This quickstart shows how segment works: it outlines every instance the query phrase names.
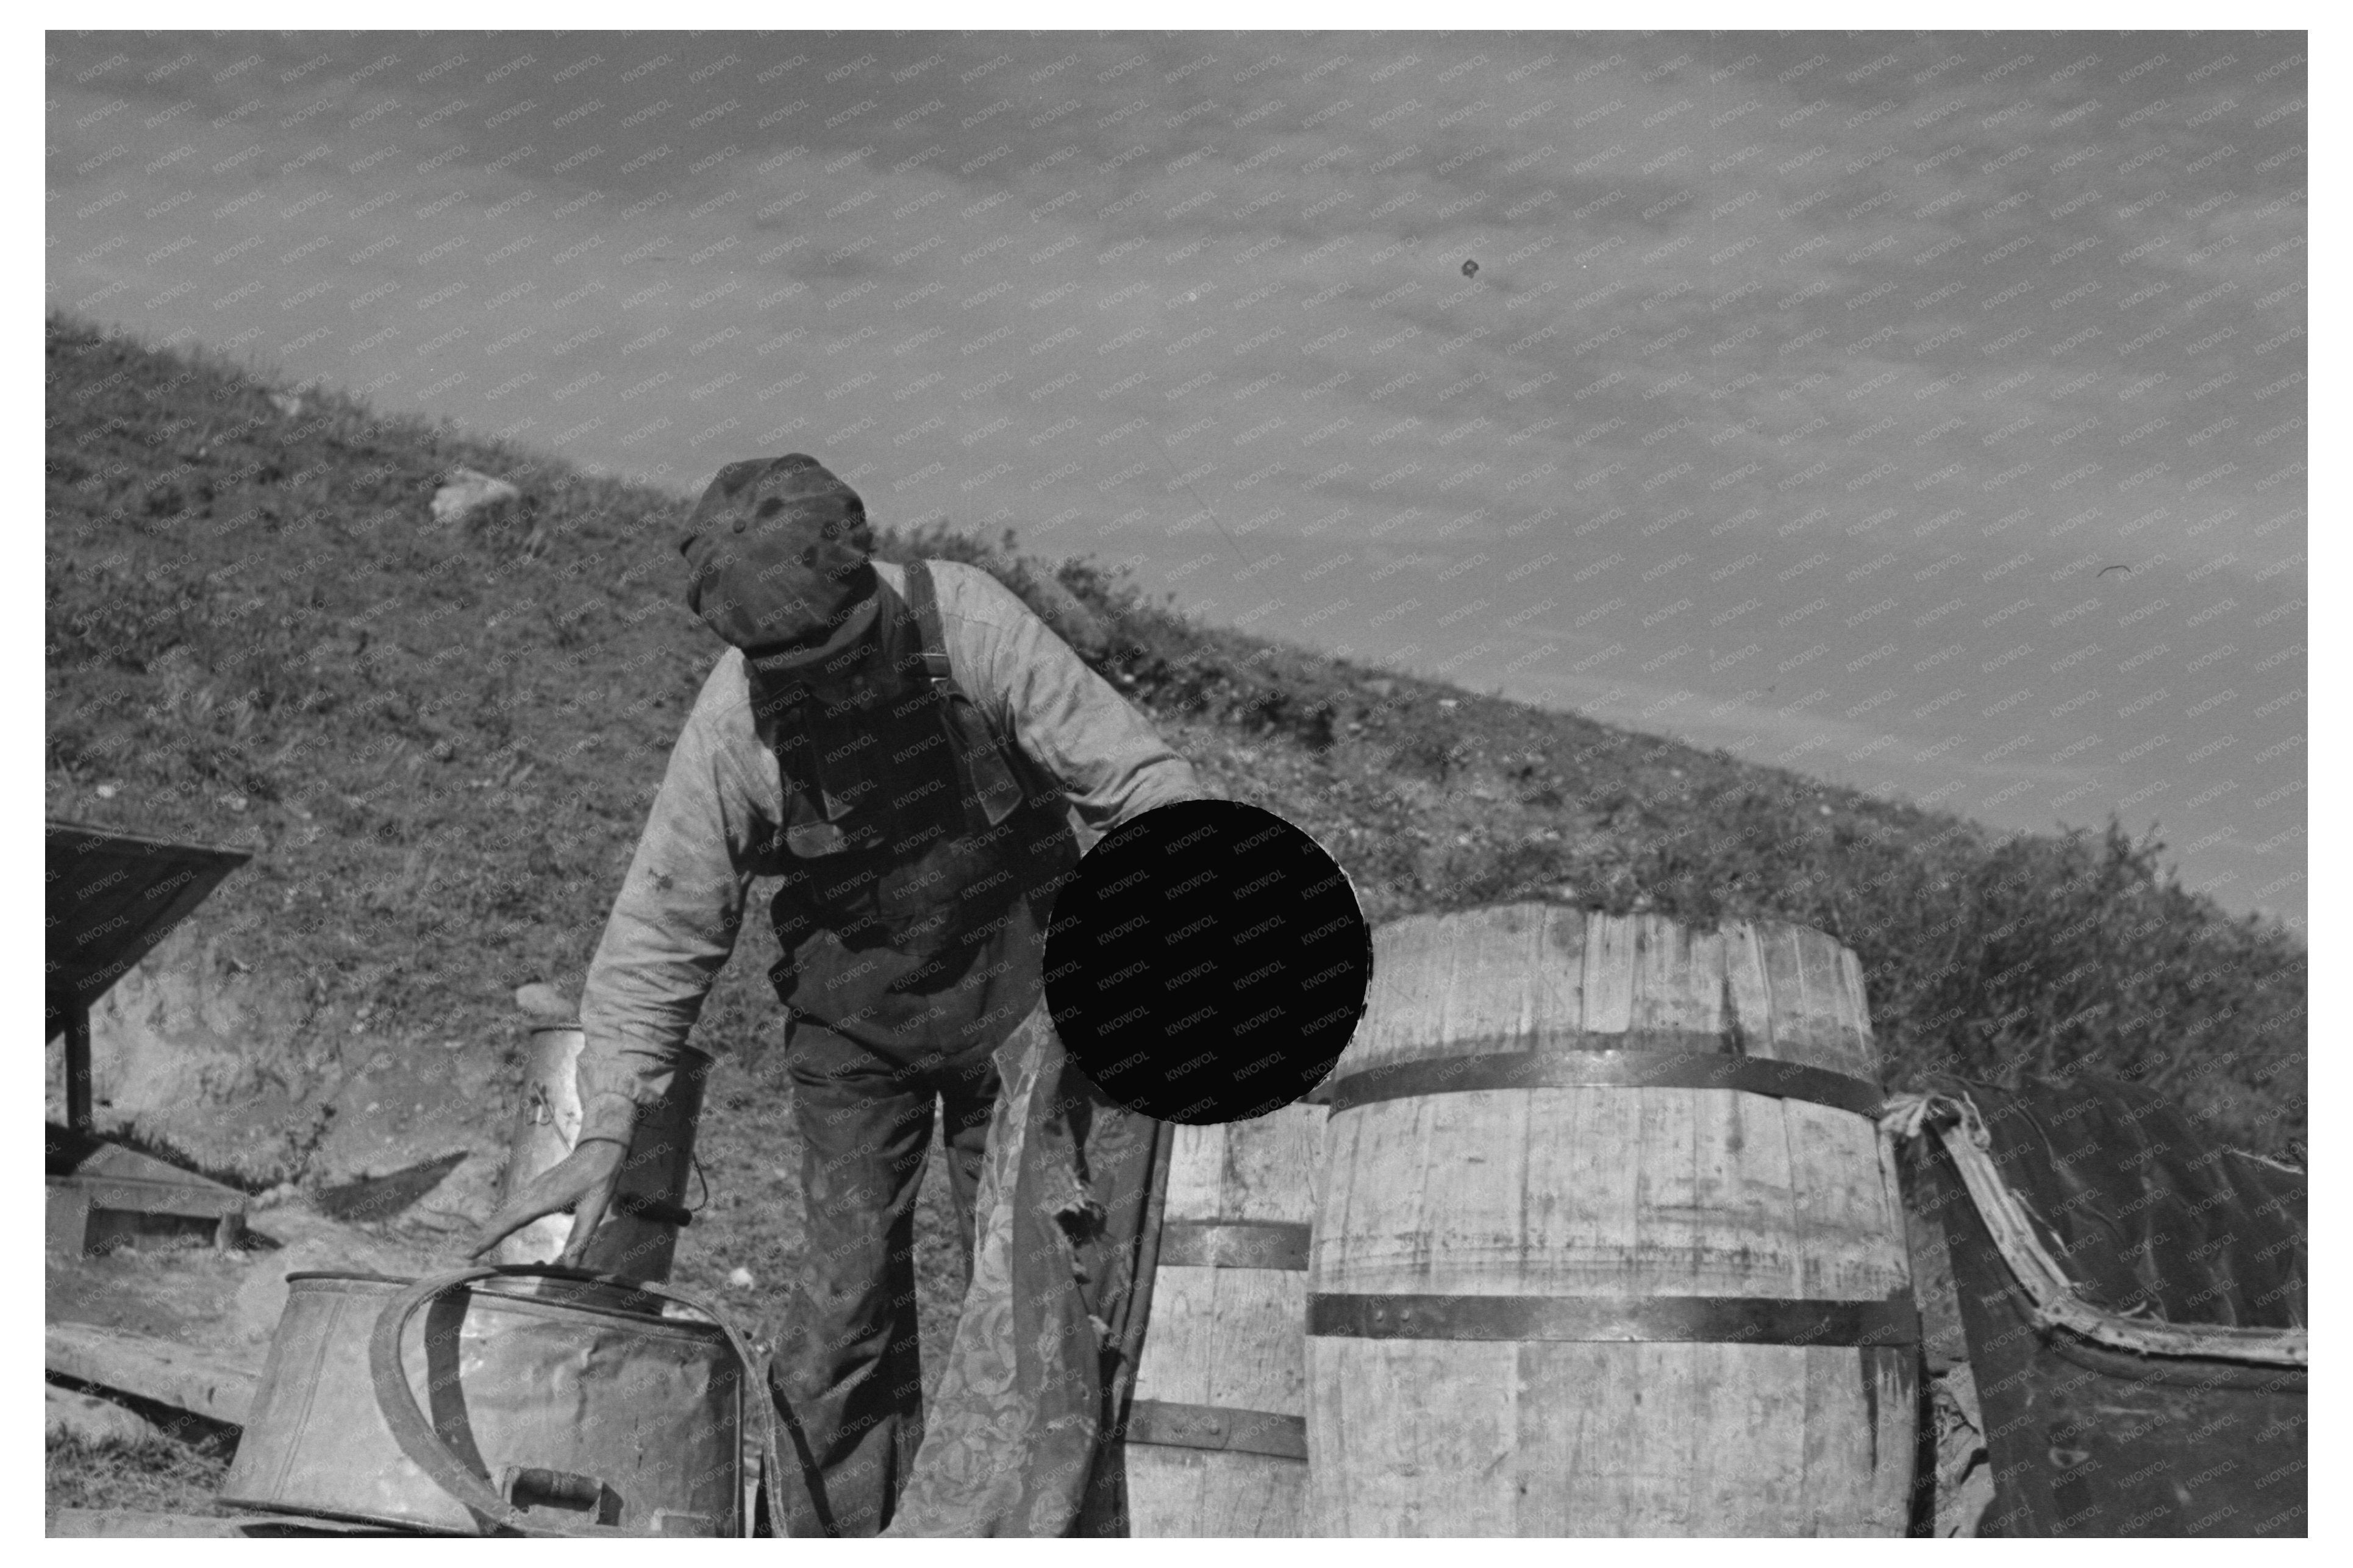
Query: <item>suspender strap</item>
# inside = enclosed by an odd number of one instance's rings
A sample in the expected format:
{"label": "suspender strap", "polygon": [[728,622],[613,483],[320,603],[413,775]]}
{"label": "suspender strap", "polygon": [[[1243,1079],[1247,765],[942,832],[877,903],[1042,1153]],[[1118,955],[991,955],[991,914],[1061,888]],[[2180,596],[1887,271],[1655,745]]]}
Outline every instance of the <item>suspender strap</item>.
{"label": "suspender strap", "polygon": [[944,631],[934,584],[926,562],[919,559],[908,562],[905,567],[906,600],[916,619],[923,644],[923,658],[933,689],[944,699],[960,694],[944,647]]}
{"label": "suspender strap", "polygon": [[927,676],[947,728],[967,801],[976,803],[981,816],[976,826],[996,826],[1022,801],[1025,792],[1008,764],[977,707],[957,684],[945,647],[943,625],[928,563],[917,558],[905,563],[906,601],[918,625]]}

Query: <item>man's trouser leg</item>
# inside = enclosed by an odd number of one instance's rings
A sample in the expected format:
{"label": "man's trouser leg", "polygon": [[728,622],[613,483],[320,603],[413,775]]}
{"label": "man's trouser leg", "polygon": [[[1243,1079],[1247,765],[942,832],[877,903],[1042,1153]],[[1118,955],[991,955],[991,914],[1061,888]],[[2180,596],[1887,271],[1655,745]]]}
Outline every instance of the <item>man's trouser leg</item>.
{"label": "man's trouser leg", "polygon": [[802,1485],[794,1484],[792,1455],[786,1455],[786,1534],[875,1535],[886,1523],[922,1437],[921,1385],[912,1219],[933,1126],[932,1085],[826,1030],[797,1026],[794,1058],[795,1116],[802,1138],[807,1231],[801,1279],[772,1374],[790,1424],[786,1441],[801,1451]]}
{"label": "man's trouser leg", "polygon": [[985,1050],[941,1073],[935,1082],[941,1098],[942,1136],[957,1230],[960,1274],[956,1283],[956,1300],[961,1300],[971,1281],[976,1236],[976,1203],[987,1156],[987,1137],[1000,1085],[992,1050]]}

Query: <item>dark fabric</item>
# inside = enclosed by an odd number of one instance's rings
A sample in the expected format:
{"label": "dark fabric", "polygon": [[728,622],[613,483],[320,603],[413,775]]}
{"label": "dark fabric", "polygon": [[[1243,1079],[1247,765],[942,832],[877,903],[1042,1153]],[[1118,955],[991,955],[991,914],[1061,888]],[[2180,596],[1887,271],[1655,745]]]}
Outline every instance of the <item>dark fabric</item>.
{"label": "dark fabric", "polygon": [[1064,1052],[1041,1004],[997,1052],[1003,1087],[991,1129],[976,1266],[949,1359],[892,1534],[934,1536],[1124,1535],[1124,1476],[1115,1436],[1124,1420],[1149,1311],[1148,1246],[1165,1183],[1172,1128],[1112,1103]]}
{"label": "dark fabric", "polygon": [[[966,966],[936,988],[914,961],[877,947],[862,973],[838,942],[818,947],[824,967],[798,973],[786,1051],[803,1142],[807,1249],[786,1348],[778,1357],[777,1388],[803,1461],[817,1479],[788,1506],[787,1534],[872,1534],[886,1524],[923,1433],[911,1228],[936,1096],[942,1099],[960,1230],[971,1236],[974,1194],[999,1090],[993,1054],[1010,1025],[1042,1005],[1040,913],[1024,900],[984,940],[965,950]],[[839,1026],[809,1013],[806,1003],[832,980]]]}
{"label": "dark fabric", "polygon": [[1143,1205],[1131,1237],[1124,1229],[1131,1211],[1127,1205],[1114,1205],[1100,1247],[1125,1265],[1127,1287],[1097,1310],[1108,1325],[1111,1359],[1102,1405],[1104,1423],[1088,1489],[1071,1533],[1082,1537],[1126,1537],[1129,1533],[1125,1461],[1125,1432],[1134,1404],[1134,1389],[1145,1346],[1157,1273],[1176,1123],[1149,1121],[1152,1141]]}
{"label": "dark fabric", "polygon": [[[1039,792],[993,827],[972,833],[946,743],[894,763],[900,746],[858,745],[860,733],[850,722],[822,722],[809,748],[791,750],[792,725],[775,727],[786,797],[787,846],[847,789],[810,782],[804,751],[813,751],[826,777],[892,780],[843,804],[837,846],[821,854],[788,853],[771,911],[782,956],[769,976],[788,1012],[904,1058],[935,1051],[953,1056],[1003,1041],[1042,994],[1043,943],[1039,900],[1049,898],[1080,857],[1060,795]],[[921,653],[921,637],[895,595],[886,593],[881,631],[886,654]],[[828,766],[825,757],[855,746]]]}
{"label": "dark fabric", "polygon": [[1933,1083],[1936,1091],[1972,1098],[1992,1139],[1992,1162],[2043,1226],[2043,1244],[2066,1268],[2078,1295],[2094,1307],[2172,1323],[2288,1328],[2306,1325],[2305,1176],[2220,1146],[2197,1130],[2175,1104],[2129,1083],[2085,1076],[2071,1080],[2031,1079],[2010,1091],[1953,1079]]}
{"label": "dark fabric", "polygon": [[690,567],[687,604],[728,643],[756,656],[754,663],[767,668],[820,663],[856,639],[872,621],[878,580],[871,565],[873,539],[860,496],[811,457],[799,453],[730,463],[720,470],[697,503],[679,547]]}
{"label": "dark fabric", "polygon": [[923,1433],[913,1217],[933,1131],[936,1099],[961,1247],[962,1285],[970,1279],[974,1206],[999,1079],[987,1047],[959,1058],[897,1061],[823,1027],[796,1024],[788,1055],[807,1214],[801,1276],[783,1343],[770,1373],[815,1484],[788,1489],[788,1535],[872,1535],[885,1525]]}
{"label": "dark fabric", "polygon": [[[1038,996],[1043,951],[1035,922],[1016,919],[1022,899],[1050,891],[1080,857],[1059,795],[1038,790],[994,826],[978,829],[937,706],[921,689],[860,725],[856,715],[805,716],[808,728],[787,721],[770,727],[785,786],[788,856],[771,913],[784,957],[771,969],[771,979],[788,1008],[887,1049],[949,1051],[1002,1040]],[[920,633],[895,594],[885,591],[879,632],[883,656],[894,663],[923,653]],[[970,1001],[939,1001],[952,988],[978,992]],[[971,1026],[961,1037],[940,1034],[958,1019]]]}
{"label": "dark fabric", "polygon": [[[936,702],[922,688],[903,715],[839,715],[778,723],[772,733],[810,741],[779,754],[790,829],[830,819],[830,838],[787,832],[787,869],[772,911],[785,954],[770,973],[792,1020],[786,1049],[804,1152],[807,1252],[786,1344],[771,1374],[808,1481],[788,1502],[787,1534],[871,1535],[888,1524],[923,1433],[912,1225],[937,1099],[942,1104],[968,1281],[973,1205],[999,1085],[991,1053],[1040,1002],[1044,924],[1053,889],[1039,882],[1077,857],[1069,825],[1049,801],[1028,804],[992,828],[974,833]],[[877,636],[886,657],[922,653],[920,632],[888,591]]]}
{"label": "dark fabric", "polygon": [[[787,1533],[1124,1534],[1124,1473],[1116,1445],[1147,1316],[1150,1271],[1137,1272],[1171,1130],[1112,1103],[1062,1052],[1042,1002],[1043,940],[1055,894],[1080,856],[1059,794],[1033,784],[1009,811],[989,802],[987,759],[1004,778],[1008,754],[950,682],[923,701],[812,716],[803,708],[767,725],[786,795],[786,877],[772,910],[785,956],[771,975],[794,1023],[786,1048],[804,1140],[808,1251],[789,1342],[774,1374],[788,1434],[807,1479],[788,1505]],[[981,1237],[935,1411],[922,1408],[911,1226],[936,1093],[945,1104],[959,1218]],[[876,654],[888,668],[921,666],[925,630],[886,589],[876,618]]]}
{"label": "dark fabric", "polygon": [[[881,945],[914,960],[955,963],[970,932],[985,932],[1019,899],[1078,858],[1059,795],[1039,790],[1026,799],[987,732],[969,738],[950,726],[944,700],[920,684],[912,695],[849,712],[786,711],[772,729],[786,794],[787,870],[774,904],[779,939],[790,952],[805,931],[828,931],[841,948],[861,954]],[[894,658],[920,645],[898,596],[884,589],[881,632],[884,651]],[[991,780],[1001,791],[986,802],[975,796],[975,778]],[[999,1026],[1008,1030],[1018,1010]]]}
{"label": "dark fabric", "polygon": [[1026,793],[1008,758],[1020,759],[1018,746],[1000,752],[982,713],[957,680],[944,644],[944,632],[929,563],[916,559],[905,566],[905,607],[920,632],[922,667],[940,710],[951,754],[960,768],[959,780],[974,832],[998,824],[1025,795],[1043,799],[1055,794],[1034,776]]}
{"label": "dark fabric", "polygon": [[[1943,1148],[1928,1138],[1908,1145],[1906,1182],[1912,1209],[1941,1224],[1992,1477],[1993,1495],[1976,1532],[2002,1537],[2295,1537],[2306,1532],[2307,1375],[2301,1368],[2122,1352],[2035,1322],[2031,1306]],[[2012,1090],[1947,1079],[1927,1086],[1978,1106],[2001,1178],[2034,1216],[2041,1240],[2085,1300],[2107,1310],[2179,1324],[2294,1327],[2305,1322],[2305,1176],[2213,1144],[2170,1105],[2131,1085],[2085,1077],[2068,1081],[2031,1079]]]}

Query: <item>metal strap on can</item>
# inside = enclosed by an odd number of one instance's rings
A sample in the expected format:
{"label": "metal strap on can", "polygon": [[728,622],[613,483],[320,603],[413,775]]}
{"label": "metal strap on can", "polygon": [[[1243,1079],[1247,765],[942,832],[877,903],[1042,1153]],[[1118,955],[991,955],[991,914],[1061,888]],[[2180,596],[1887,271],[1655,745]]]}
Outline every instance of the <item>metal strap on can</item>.
{"label": "metal strap on can", "polygon": [[1445,1341],[1521,1341],[1745,1343],[1748,1344],[1901,1347],[1919,1342],[1915,1303],[1907,1291],[1882,1300],[1694,1296],[1565,1297],[1514,1295],[1311,1294],[1307,1300],[1307,1334],[1317,1337]]}
{"label": "metal strap on can", "polygon": [[[380,1411],[401,1453],[459,1502],[504,1532],[536,1538],[615,1536],[623,1533],[611,1526],[591,1524],[567,1529],[533,1523],[493,1487],[489,1477],[460,1461],[421,1411],[402,1364],[401,1338],[409,1321],[428,1302],[448,1291],[489,1278],[549,1278],[592,1283],[677,1302],[704,1316],[722,1331],[742,1367],[744,1401],[759,1411],[763,1471],[771,1519],[783,1521],[782,1482],[775,1407],[756,1357],[732,1322],[704,1301],[665,1286],[554,1265],[472,1266],[418,1280],[388,1302],[376,1320],[370,1340],[370,1370]],[[748,1513],[742,1522],[744,1536],[753,1534],[754,1522]]]}

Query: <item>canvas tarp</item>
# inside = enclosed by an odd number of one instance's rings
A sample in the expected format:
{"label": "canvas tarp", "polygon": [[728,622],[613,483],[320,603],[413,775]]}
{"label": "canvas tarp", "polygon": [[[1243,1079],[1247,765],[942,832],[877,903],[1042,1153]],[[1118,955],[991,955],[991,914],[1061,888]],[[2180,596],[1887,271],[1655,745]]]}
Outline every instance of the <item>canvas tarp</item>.
{"label": "canvas tarp", "polygon": [[1949,1079],[1891,1103],[1888,1123],[1905,1141],[1911,1207],[1938,1223],[1947,1249],[1994,1490],[1975,1533],[2010,1536],[2295,1536],[2306,1532],[2306,1189],[2304,1173],[2216,1144],[2161,1097],[2127,1084],[2084,1076],[2001,1087]]}
{"label": "canvas tarp", "polygon": [[1041,1003],[996,1053],[1002,1083],[976,1209],[979,1227],[973,1275],[910,1479],[887,1536],[1042,1536],[1126,1534],[1124,1468],[1119,1440],[1147,1318],[1172,1129],[1110,1101],[1064,1051]]}

